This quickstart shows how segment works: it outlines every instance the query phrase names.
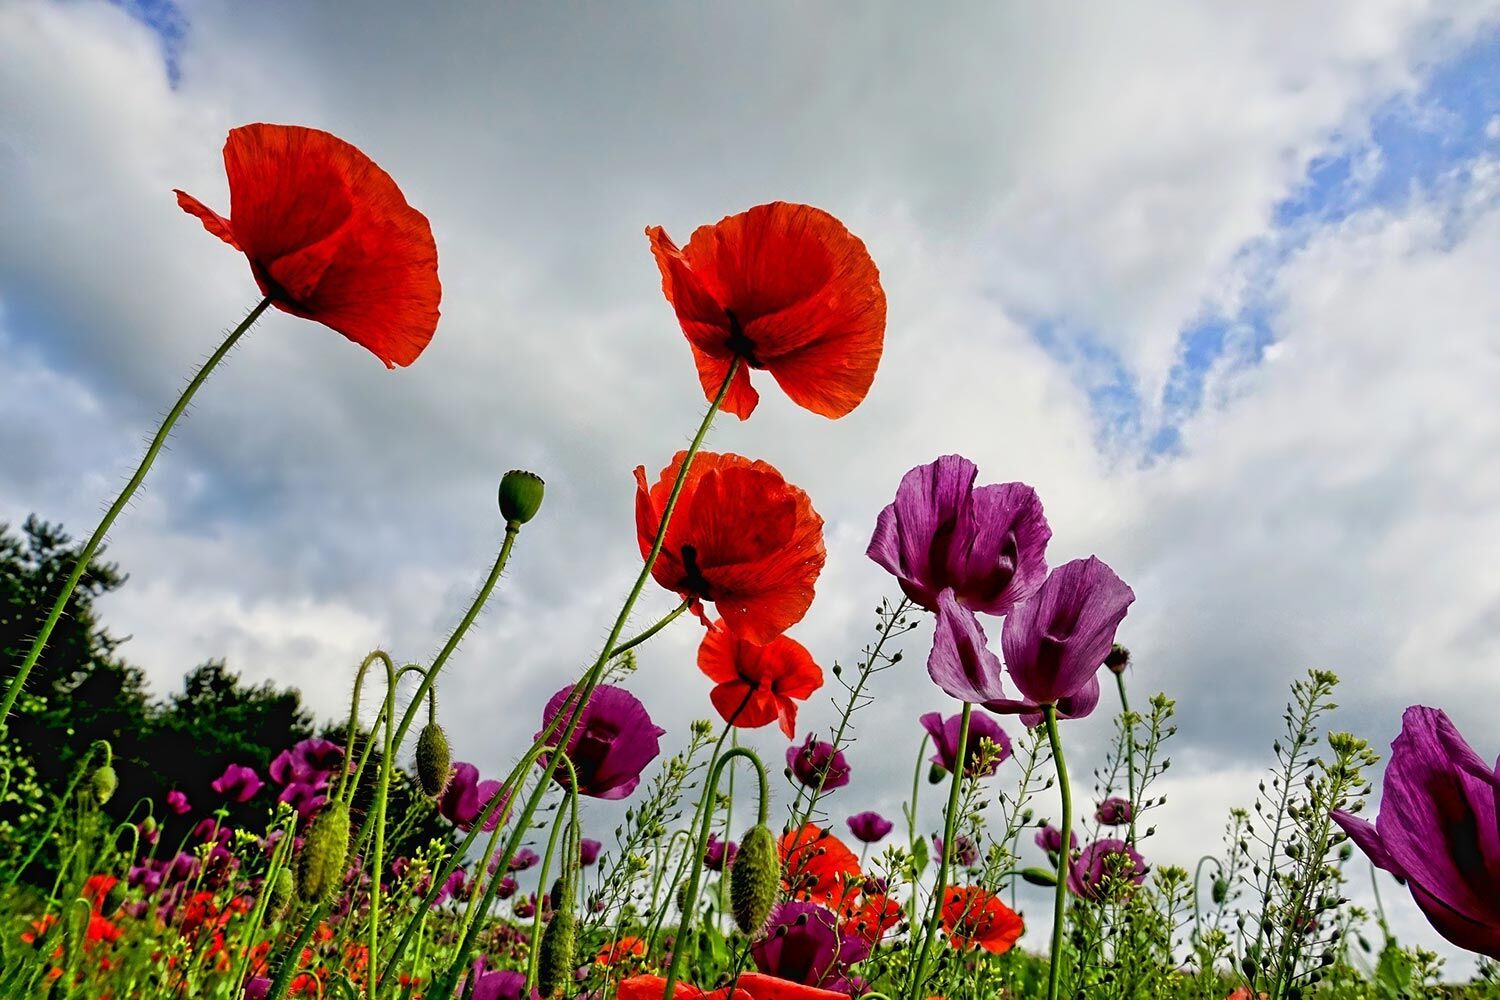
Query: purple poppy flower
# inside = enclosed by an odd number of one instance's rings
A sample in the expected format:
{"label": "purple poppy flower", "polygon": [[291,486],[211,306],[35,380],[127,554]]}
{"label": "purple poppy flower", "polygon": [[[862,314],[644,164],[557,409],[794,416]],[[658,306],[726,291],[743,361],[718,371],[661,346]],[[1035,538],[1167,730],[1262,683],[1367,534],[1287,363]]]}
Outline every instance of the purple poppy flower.
{"label": "purple poppy flower", "polygon": [[594,865],[597,861],[603,846],[600,841],[588,838],[581,838],[579,846],[581,866],[586,867]]}
{"label": "purple poppy flower", "polygon": [[[951,856],[952,862],[962,867],[971,867],[977,864],[979,860],[979,850],[972,838],[960,833],[955,839]],[[944,847],[944,839],[934,833],[932,840],[934,847],[934,857],[941,858]]]}
{"label": "purple poppy flower", "polygon": [[1121,839],[1101,839],[1085,847],[1072,863],[1067,880],[1068,889],[1082,899],[1097,902],[1102,901],[1107,890],[1106,879],[1115,880],[1127,879],[1138,886],[1144,881],[1149,870],[1142,856]]}
{"label": "purple poppy flower", "polygon": [[1417,905],[1442,937],[1462,948],[1500,960],[1500,761],[1494,769],[1476,754],[1441,710],[1418,706],[1407,708],[1384,775],[1381,808],[1374,824],[1338,810],[1331,815],[1376,866],[1405,881]]}
{"label": "purple poppy flower", "polygon": [[927,663],[928,675],[944,692],[957,699],[968,702],[985,702],[1004,698],[1003,669],[999,658],[989,650],[984,630],[974,612],[958,604],[951,590],[945,590],[939,596],[933,644]]}
{"label": "purple poppy flower", "polygon": [[1095,816],[1097,822],[1105,826],[1120,826],[1129,824],[1133,818],[1133,807],[1129,800],[1121,797],[1109,797],[1099,804]]}
{"label": "purple poppy flower", "polygon": [[134,888],[142,888],[144,896],[149,896],[156,892],[161,886],[163,881],[163,871],[152,862],[148,861],[142,865],[131,866],[127,873],[127,884]]}
{"label": "purple poppy flower", "polygon": [[705,852],[703,862],[705,867],[712,871],[721,872],[732,865],[738,851],[737,842],[720,840],[717,834],[711,833],[705,846]]}
{"label": "purple poppy flower", "polygon": [[848,967],[868,957],[870,946],[856,935],[841,935],[835,914],[816,903],[791,901],[781,903],[773,910],[760,936],[752,946],[752,958],[760,972],[793,982],[815,987],[832,988],[834,983],[843,977]]}
{"label": "purple poppy flower", "polygon": [[441,887],[433,905],[437,906],[449,898],[459,898],[464,894],[467,886],[467,873],[461,868],[456,868],[447,878]]}
{"label": "purple poppy flower", "polygon": [[230,764],[219,778],[214,780],[210,786],[215,792],[233,802],[242,803],[249,801],[261,788],[264,784],[252,768],[236,764]]}
{"label": "purple poppy flower", "polygon": [[502,900],[510,898],[518,891],[519,885],[518,881],[511,875],[506,875],[501,880],[496,890],[497,898]]}
{"label": "purple poppy flower", "polygon": [[[458,762],[453,765],[451,776],[438,801],[439,813],[464,830],[470,830],[496,794],[500,791],[501,783],[496,780],[479,781],[479,772],[475,765],[465,762]],[[492,831],[509,815],[509,806],[503,804],[491,814],[484,827],[484,831]]]}
{"label": "purple poppy flower", "polygon": [[533,849],[523,847],[517,851],[510,861],[508,868],[510,872],[518,872],[527,870],[535,866],[541,860]]}
{"label": "purple poppy flower", "polygon": [[265,1000],[269,995],[273,984],[270,978],[262,976],[252,976],[246,980],[243,992],[244,1000]]}
{"label": "purple poppy flower", "polygon": [[536,900],[535,894],[517,900],[513,908],[515,914],[518,918],[523,920],[530,919],[535,916],[537,911]]}
{"label": "purple poppy flower", "polygon": [[1060,718],[1077,718],[1089,714],[1099,701],[1098,673],[1113,644],[1115,633],[1134,598],[1133,592],[1104,562],[1092,557],[1070,562],[1054,570],[1037,593],[1010,613],[1002,629],[1002,647],[1011,678],[1021,692],[1021,700],[994,700],[984,706],[1001,713],[1022,713],[1029,726],[1040,720],[1040,707],[1055,704]]}
{"label": "purple poppy flower", "polygon": [[[623,688],[601,683],[592,693],[566,750],[578,777],[580,794],[608,800],[624,799],[638,786],[642,770],[660,753],[659,738],[666,731],[653,724],[643,704]],[[559,712],[573,690],[571,684],[556,693],[547,704],[543,716],[543,730]],[[557,767],[553,778],[565,788],[570,779],[566,768]],[[548,742],[554,746],[561,734],[556,731]]]}
{"label": "purple poppy flower", "polygon": [[168,809],[178,816],[185,815],[191,811],[191,805],[186,795],[181,790],[174,790],[168,792],[165,802]]}
{"label": "purple poppy flower", "polygon": [[234,835],[232,830],[225,826],[216,817],[207,817],[196,823],[191,833],[194,839],[205,841],[213,840],[219,843],[225,843],[232,839]]}
{"label": "purple poppy flower", "polygon": [[[986,777],[994,774],[1000,764],[1012,755],[1011,741],[997,721],[982,711],[971,711],[970,724],[965,755],[966,774],[972,777]],[[956,714],[944,719],[939,712],[930,712],[921,716],[919,721],[932,737],[936,752],[931,759],[933,764],[951,773],[957,767],[957,749],[962,726],[961,715]],[[982,774],[977,774],[983,739],[987,739],[999,748],[999,752],[993,756]]]}
{"label": "purple poppy flower", "polygon": [[893,823],[874,811],[865,811],[849,817],[847,821],[850,830],[854,837],[864,843],[870,844],[878,842],[890,833],[893,828]]}
{"label": "purple poppy flower", "polygon": [[326,783],[321,781],[316,784],[296,780],[285,786],[278,795],[277,801],[291,805],[302,819],[309,819],[326,801]]}
{"label": "purple poppy flower", "polygon": [[826,793],[849,784],[850,769],[844,754],[825,741],[817,740],[810,732],[801,746],[794,745],[788,748],[786,755],[788,765],[799,782],[810,788],[817,788],[822,775],[826,770],[826,778],[822,778],[822,791]]}
{"label": "purple poppy flower", "polygon": [[[475,982],[471,1000],[522,1000],[525,995],[526,974],[513,970],[494,970],[486,971],[486,959],[482,956],[474,961],[470,972]],[[534,988],[530,996],[535,1000],[540,1000],[540,993]],[[461,990],[459,995],[467,995]]]}
{"label": "purple poppy flower", "polygon": [[[1048,823],[1035,835],[1035,841],[1038,847],[1050,854],[1055,855],[1060,852],[1062,844],[1062,832],[1056,827]],[[1069,837],[1070,852],[1078,849],[1078,838],[1076,833],[1070,832]]]}
{"label": "purple poppy flower", "polygon": [[880,512],[867,555],[896,577],[903,590],[913,601],[930,611],[939,610],[939,595],[949,590],[957,604],[968,610],[1002,616],[1036,590],[1046,575],[1045,550],[1051,534],[1034,489],[1018,482],[974,488],[978,468],[963,456],[946,455],[929,464],[911,469],[903,478],[893,502]]}
{"label": "purple poppy flower", "polygon": [[269,776],[279,784],[286,785],[295,782],[313,782],[338,770],[343,760],[343,748],[333,742],[319,738],[310,738],[301,741],[276,756],[268,769]]}

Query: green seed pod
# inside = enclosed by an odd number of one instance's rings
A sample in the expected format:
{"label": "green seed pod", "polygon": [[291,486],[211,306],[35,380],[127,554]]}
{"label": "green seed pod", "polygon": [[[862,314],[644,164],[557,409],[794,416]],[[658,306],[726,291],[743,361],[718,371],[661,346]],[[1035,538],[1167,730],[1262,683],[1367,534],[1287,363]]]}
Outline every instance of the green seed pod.
{"label": "green seed pod", "polygon": [[537,513],[542,503],[544,494],[544,480],[532,473],[521,470],[511,470],[502,477],[499,489],[499,504],[500,510],[507,523],[524,524],[530,521]]}
{"label": "green seed pod", "polygon": [[687,894],[689,882],[686,878],[677,885],[674,899],[677,907],[680,912],[686,913],[688,906]]}
{"label": "green seed pod", "polygon": [[745,833],[730,871],[730,889],[731,911],[738,927],[746,934],[753,934],[763,926],[778,895],[782,874],[775,837],[764,824],[758,824]]}
{"label": "green seed pod", "polygon": [[299,860],[299,889],[302,899],[309,903],[317,903],[329,898],[342,881],[350,837],[350,818],[347,803],[335,801],[325,807],[314,820],[306,836]]}
{"label": "green seed pod", "polygon": [[424,793],[431,797],[439,796],[449,780],[451,767],[450,747],[443,728],[437,722],[429,722],[419,733],[415,753],[415,761],[418,778]]}
{"label": "green seed pod", "polygon": [[1211,896],[1214,903],[1221,906],[1227,901],[1230,889],[1230,885],[1227,879],[1221,877],[1215,879],[1212,885]]}
{"label": "green seed pod", "polygon": [[92,793],[95,800],[99,805],[104,805],[113,797],[118,785],[118,779],[115,771],[111,765],[105,764],[94,771],[91,778]]}
{"label": "green seed pod", "polygon": [[283,867],[278,870],[277,875],[270,888],[270,913],[273,919],[282,914],[290,907],[295,891],[295,885],[290,867]]}
{"label": "green seed pod", "polygon": [[576,920],[570,908],[556,913],[543,932],[538,959],[537,989],[542,997],[551,997],[565,984],[573,980],[576,937]]}
{"label": "green seed pod", "polygon": [[1021,877],[1027,882],[1034,885],[1046,887],[1055,887],[1057,883],[1055,872],[1033,867],[1025,869],[1020,872]]}
{"label": "green seed pod", "polygon": [[113,916],[119,909],[127,897],[128,893],[127,884],[123,881],[117,881],[111,887],[101,902],[100,909],[101,915],[107,918]]}

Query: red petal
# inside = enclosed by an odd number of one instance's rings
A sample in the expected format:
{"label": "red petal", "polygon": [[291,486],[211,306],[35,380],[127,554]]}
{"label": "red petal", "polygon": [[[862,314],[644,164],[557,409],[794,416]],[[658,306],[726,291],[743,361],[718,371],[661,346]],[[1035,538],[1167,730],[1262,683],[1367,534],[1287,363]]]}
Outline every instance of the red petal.
{"label": "red petal", "polygon": [[179,189],[174,189],[179,206],[189,213],[199,218],[206,230],[237,250],[242,249],[235,238],[230,220],[223,217],[207,207],[194,197]]}

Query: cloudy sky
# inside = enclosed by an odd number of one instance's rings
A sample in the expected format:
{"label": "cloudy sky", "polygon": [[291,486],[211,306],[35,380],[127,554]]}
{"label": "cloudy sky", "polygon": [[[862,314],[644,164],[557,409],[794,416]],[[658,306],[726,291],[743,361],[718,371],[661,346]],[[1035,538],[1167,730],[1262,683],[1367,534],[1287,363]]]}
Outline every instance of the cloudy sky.
{"label": "cloudy sky", "polygon": [[[1181,723],[1152,857],[1186,863],[1215,846],[1228,807],[1250,802],[1292,677],[1318,666],[1344,677],[1336,723],[1385,748],[1409,703],[1443,706],[1485,756],[1498,753],[1492,713],[1500,692],[1500,88],[1500,4],[1395,0],[1241,4],[1011,5],[803,4],[491,5],[486,13],[398,2],[343,5],[0,0],[0,522],[36,512],[87,534],[190,370],[258,297],[244,261],[175,208],[173,186],[228,209],[219,148],[229,127],[254,120],[317,125],[354,142],[389,170],[434,226],[445,294],[437,339],[414,367],[394,373],[325,328],[271,313],[213,379],[109,545],[132,579],[104,613],[160,691],[204,658],[222,656],[249,678],[296,685],[323,716],[339,713],[355,663],[377,644],[410,661],[430,657],[461,613],[502,535],[493,490],[504,469],[527,466],[549,481],[545,511],[525,532],[497,597],[444,679],[442,711],[459,755],[498,772],[530,738],[543,700],[592,656],[636,570],[631,469],[659,469],[695,428],[704,400],[641,230],[658,223],[675,235],[766,200],[807,201],[836,213],[872,250],[890,302],[885,358],[869,399],[846,420],[824,421],[768,390],[752,421],[720,420],[709,446],[770,460],[809,492],[826,520],[830,559],[799,637],[825,666],[854,660],[892,583],[862,555],[875,516],[907,468],[955,450],[978,461],[984,480],[1035,484],[1053,525],[1052,562],[1097,552],[1139,596],[1120,636],[1136,653],[1133,689],[1174,695]],[[925,628],[858,720],[854,784],[828,801],[833,820],[867,807],[897,814],[919,738],[917,714],[952,707],[924,675]],[[686,620],[644,650],[635,689],[680,746],[685,720],[710,713]],[[1386,893],[1399,933],[1435,942],[1402,892]],[[1079,768],[1099,762],[1103,726],[1085,722],[1072,735]],[[822,695],[805,711],[805,726],[827,726],[836,714]],[[646,624],[673,602],[652,591],[636,618]],[[785,744],[769,729],[757,742],[776,757]]]}

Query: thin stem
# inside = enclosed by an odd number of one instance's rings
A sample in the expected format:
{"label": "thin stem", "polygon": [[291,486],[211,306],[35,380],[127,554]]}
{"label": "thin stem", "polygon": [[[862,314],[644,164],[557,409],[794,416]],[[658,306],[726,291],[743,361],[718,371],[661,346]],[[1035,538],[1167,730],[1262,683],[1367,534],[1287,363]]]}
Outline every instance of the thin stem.
{"label": "thin stem", "polygon": [[960,730],[945,819],[945,832],[931,909],[918,959],[913,968],[912,983],[908,994],[913,1000],[917,1000],[928,977],[927,965],[941,916],[944,896],[946,892],[948,871],[953,850],[963,781],[967,762],[966,753],[972,709],[972,703],[964,702],[961,715]]}
{"label": "thin stem", "polygon": [[[912,786],[912,797],[906,812],[909,842],[913,851],[918,841],[916,822],[922,767],[926,748],[930,738],[929,734],[924,733],[919,748]],[[914,890],[909,897],[910,922],[915,927],[918,902],[917,895]],[[913,882],[915,887],[917,872],[913,868]]]}
{"label": "thin stem", "polygon": [[1122,725],[1124,729],[1127,770],[1127,799],[1129,803],[1130,817],[1128,822],[1127,843],[1134,847],[1136,840],[1136,817],[1139,806],[1136,800],[1136,777],[1134,755],[1135,751],[1134,736],[1134,720],[1129,706],[1123,670],[1115,673],[1116,681],[1122,708]]}
{"label": "thin stem", "polygon": [[[389,655],[379,653],[387,672],[387,684],[384,708],[384,748],[375,798],[374,839],[372,854],[370,898],[368,977],[378,968],[378,935],[380,896],[380,883],[383,873],[383,860],[386,808],[392,770],[394,765],[393,720],[395,713],[396,669]],[[368,993],[372,1000],[376,997],[375,983],[372,979],[368,984]]]}
{"label": "thin stem", "polygon": [[611,653],[611,659],[628,650],[633,648],[650,639],[686,611],[690,607],[690,602],[685,600],[661,619],[638,635],[614,648]]}
{"label": "thin stem", "polygon": [[1055,704],[1043,705],[1044,718],[1058,779],[1062,806],[1061,833],[1061,849],[1058,854],[1055,895],[1054,920],[1048,982],[1048,1000],[1057,1000],[1059,992],[1064,926],[1067,903],[1067,879],[1070,854],[1069,846],[1072,832],[1073,808],[1069,779],[1058,726]]}
{"label": "thin stem", "polygon": [[137,469],[83,548],[70,574],[9,688],[0,709],[0,732],[4,731],[8,717],[30,672],[36,664],[67,604],[107,533],[137,491],[177,422],[203,383],[240,339],[272,303],[267,296],[255,306],[240,324],[231,331],[215,351],[193,376],[160,425]]}
{"label": "thin stem", "polygon": [[[536,984],[543,920],[542,916],[544,893],[550,892],[547,883],[559,836],[565,827],[565,823],[554,821],[548,840],[539,872],[535,908],[528,952],[525,986],[521,996],[530,996]],[[574,779],[570,785],[569,796],[576,801],[576,775],[569,762],[570,774]],[[559,907],[566,905],[566,901],[560,899]],[[567,871],[567,860],[564,860],[564,871]],[[490,877],[498,877],[497,872]]]}

